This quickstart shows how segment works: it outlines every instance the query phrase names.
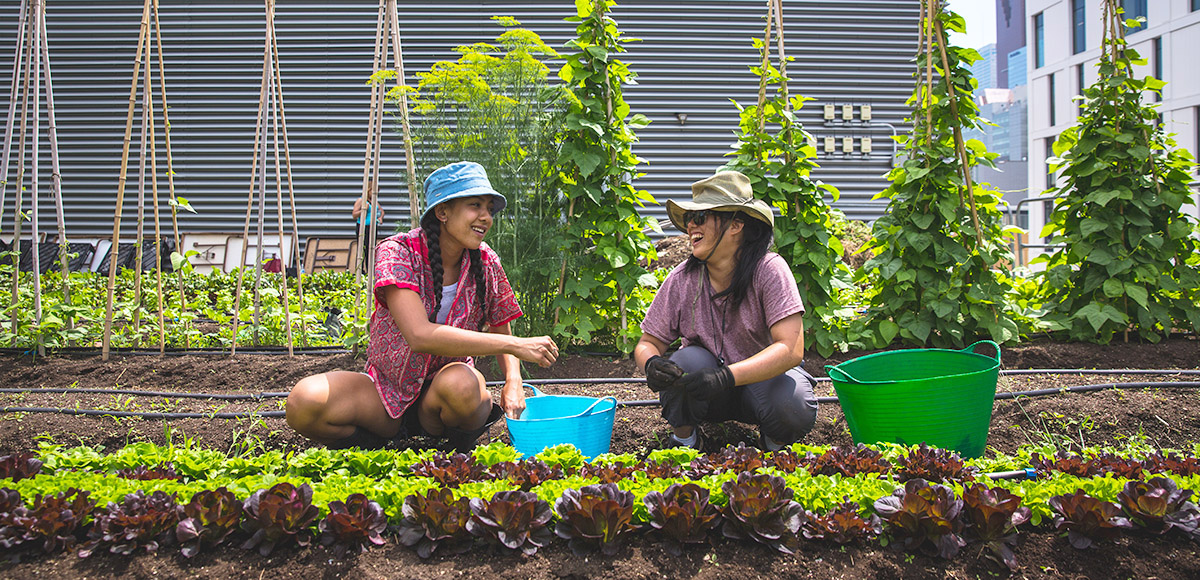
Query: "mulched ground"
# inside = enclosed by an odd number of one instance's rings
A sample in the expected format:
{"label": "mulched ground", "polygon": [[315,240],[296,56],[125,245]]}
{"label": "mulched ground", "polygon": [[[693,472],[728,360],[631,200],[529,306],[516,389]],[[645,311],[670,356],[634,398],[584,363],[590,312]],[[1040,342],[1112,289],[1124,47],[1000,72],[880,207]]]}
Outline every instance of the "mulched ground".
{"label": "mulched ground", "polygon": [[[755,546],[722,541],[710,550],[692,550],[679,557],[668,555],[656,543],[638,539],[613,557],[576,557],[560,543],[527,558],[476,550],[459,557],[437,555],[423,562],[409,549],[393,543],[360,556],[338,559],[321,547],[278,550],[269,558],[232,548],[188,560],[173,551],[124,558],[103,554],[84,560],[70,555],[0,565],[0,576],[13,578],[78,577],[128,577],[330,578],[334,577],[601,578],[683,577],[716,578],[780,577],[789,578],[984,578],[1010,575],[969,548],[952,561],[901,553],[877,546],[842,549],[806,541],[799,556],[786,556]],[[5,353],[0,356],[0,387],[30,389],[66,387],[202,393],[283,393],[304,376],[330,370],[360,370],[363,363],[347,354],[282,356],[241,354],[166,356],[114,354],[108,362],[95,355],[60,355],[44,359]],[[1021,444],[1051,441],[1063,445],[1118,445],[1136,435],[1162,447],[1189,447],[1200,439],[1200,395],[1195,388],[1126,389],[1001,401],[995,404],[988,444],[999,452],[1011,453]],[[36,413],[0,414],[0,455],[32,449],[42,437],[64,445],[97,445],[112,449],[137,441],[165,442],[168,437],[220,450],[272,449],[301,450],[311,445],[289,429],[282,418],[157,420]],[[1077,551],[1052,533],[1027,534],[1016,554],[1022,567],[1013,578],[1200,578],[1199,545],[1183,541],[1124,537],[1097,550]],[[1200,369],[1200,341],[1186,336],[1157,344],[1098,345],[1035,343],[1003,349],[1003,369]],[[109,394],[55,393],[0,393],[0,406],[70,408],[157,412],[231,412],[281,410],[282,398],[238,402],[170,397],[133,397]],[[550,369],[531,369],[530,378],[614,378],[611,383],[584,385],[554,384],[539,386],[546,393],[612,395],[623,402],[655,398],[645,385],[619,380],[641,375],[629,359],[570,354]],[[999,391],[1021,391],[1105,383],[1198,381],[1197,375],[1045,373],[1001,376]],[[619,408],[611,451],[643,454],[661,447],[668,432],[655,407]],[[836,405],[822,405],[817,426],[804,441],[815,444],[852,444],[844,418]],[[710,451],[737,442],[752,444],[757,435],[750,425],[705,425]],[[822,359],[812,356],[804,366],[817,377],[825,377],[824,366],[866,354],[859,352]],[[508,441],[501,422],[485,439]],[[818,396],[834,395],[828,382],[821,382]],[[428,441],[410,440],[404,446],[426,445]]]}

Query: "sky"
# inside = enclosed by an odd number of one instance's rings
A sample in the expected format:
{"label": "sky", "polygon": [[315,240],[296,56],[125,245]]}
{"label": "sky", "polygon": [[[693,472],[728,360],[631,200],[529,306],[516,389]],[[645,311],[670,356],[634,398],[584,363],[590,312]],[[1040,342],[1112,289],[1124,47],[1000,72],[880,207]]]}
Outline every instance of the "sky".
{"label": "sky", "polygon": [[995,42],[995,18],[996,4],[994,0],[949,0],[949,9],[963,17],[966,23],[967,35],[952,33],[950,41],[959,46],[978,49],[987,44]]}

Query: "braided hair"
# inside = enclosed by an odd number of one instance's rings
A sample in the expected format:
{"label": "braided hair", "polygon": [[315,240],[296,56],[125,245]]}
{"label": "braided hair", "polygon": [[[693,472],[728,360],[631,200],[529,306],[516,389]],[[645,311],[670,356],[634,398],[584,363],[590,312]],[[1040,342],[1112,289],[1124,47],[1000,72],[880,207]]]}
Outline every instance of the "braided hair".
{"label": "braided hair", "polygon": [[[436,322],[441,306],[441,288],[444,275],[440,244],[441,224],[434,211],[428,211],[422,218],[420,225],[426,236],[429,262],[434,285],[434,291],[433,310],[428,319],[432,322]],[[468,250],[469,260],[468,269],[473,273],[473,277],[476,284],[476,295],[480,308],[484,315],[481,321],[479,330],[484,330],[487,324],[487,310],[486,287],[481,249]]]}

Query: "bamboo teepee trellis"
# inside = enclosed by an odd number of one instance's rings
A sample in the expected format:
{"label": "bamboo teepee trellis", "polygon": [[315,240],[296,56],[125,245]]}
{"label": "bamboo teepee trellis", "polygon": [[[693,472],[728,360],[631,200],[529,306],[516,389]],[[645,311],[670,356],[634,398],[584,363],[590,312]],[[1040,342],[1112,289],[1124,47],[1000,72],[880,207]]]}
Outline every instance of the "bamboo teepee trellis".
{"label": "bamboo teepee trellis", "polygon": [[[148,153],[154,228],[154,268],[156,285],[159,353],[165,352],[165,337],[166,323],[164,313],[161,251],[160,246],[162,238],[159,201],[157,140],[157,106],[154,99],[154,77],[151,64],[153,52],[157,47],[158,79],[166,159],[169,202],[175,248],[181,249],[177,214],[170,132],[171,127],[166,97],[165,70],[158,5],[158,0],[144,0],[138,44],[131,83],[114,215],[112,242],[109,252],[109,266],[105,320],[102,339],[102,359],[107,361],[110,352],[114,305],[114,291],[120,253],[120,236],[133,123],[140,96],[141,122],[140,128],[137,217],[135,244],[135,279],[133,321],[135,337],[140,336],[140,316],[142,308],[142,250],[144,235],[147,159]],[[176,267],[180,310],[185,306],[183,272]],[[151,22],[153,22],[153,45],[151,37]]]}
{"label": "bamboo teepee trellis", "polygon": [[[248,195],[241,256],[232,320],[231,354],[236,354],[241,300],[243,291],[245,267],[250,239],[250,223],[256,188],[258,193],[257,253],[255,261],[254,308],[254,327],[256,337],[260,318],[260,302],[263,266],[263,241],[267,177],[268,136],[272,143],[276,189],[276,211],[278,239],[284,245],[283,173],[281,168],[286,166],[286,185],[292,224],[291,235],[291,260],[299,273],[299,240],[295,206],[295,197],[286,124],[275,22],[275,0],[265,0],[266,21],[262,80],[255,136],[250,188]],[[278,280],[289,356],[295,354],[288,294],[286,271],[282,271]],[[304,311],[302,276],[297,275],[296,279],[299,308]],[[307,336],[303,317],[300,318],[301,334]]]}
{"label": "bamboo teepee trellis", "polygon": [[[364,210],[363,217],[359,222],[358,239],[360,248],[371,248],[377,238],[379,183],[384,110],[387,90],[382,73],[393,70],[398,84],[404,85],[404,71],[396,0],[380,0],[378,13],[373,67],[371,100],[369,112],[361,198]],[[405,149],[409,193],[410,223],[412,227],[418,226],[420,213],[416,190],[415,162],[408,115],[407,93],[401,89],[399,96],[400,119]],[[356,286],[355,315],[362,313],[362,278],[363,268],[358,268],[356,274]],[[362,252],[365,257],[369,277],[367,288],[374,288],[374,251]],[[395,69],[388,69],[389,44],[392,51]],[[374,295],[369,293],[368,312],[373,310]],[[358,351],[358,341],[354,340],[354,353]],[[359,332],[356,324],[354,332]]]}
{"label": "bamboo teepee trellis", "polygon": [[[12,238],[13,273],[11,293],[12,305],[18,304],[19,260],[23,221],[23,196],[26,174],[26,144],[29,143],[29,189],[31,197],[31,231],[34,292],[33,296],[34,318],[40,326],[42,319],[39,213],[40,197],[39,185],[41,120],[39,91],[44,87],[47,110],[49,151],[51,156],[51,195],[55,203],[64,301],[70,303],[67,248],[63,210],[56,121],[46,24],[46,6],[43,0],[22,0],[17,31],[17,37],[3,152],[0,161],[0,232],[6,199],[17,100],[21,101],[19,139]],[[39,355],[44,355],[44,345],[39,333],[36,347]],[[18,318],[14,313],[11,319],[13,335],[17,332]],[[44,68],[44,85],[41,77]]]}

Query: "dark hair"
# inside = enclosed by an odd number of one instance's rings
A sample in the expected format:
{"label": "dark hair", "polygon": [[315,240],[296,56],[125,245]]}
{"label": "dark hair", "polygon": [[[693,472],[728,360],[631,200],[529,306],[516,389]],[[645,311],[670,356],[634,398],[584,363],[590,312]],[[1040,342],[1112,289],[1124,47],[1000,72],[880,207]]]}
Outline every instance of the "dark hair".
{"label": "dark hair", "polygon": [[[429,210],[421,219],[420,225],[426,236],[430,268],[434,283],[434,292],[433,309],[428,319],[435,323],[441,307],[441,283],[444,276],[440,245],[441,223],[437,218],[435,212]],[[480,308],[484,314],[480,324],[480,331],[487,326],[487,310],[486,287],[483,262],[480,250],[467,250],[470,258],[468,268],[472,272],[476,287],[476,292]]]}
{"label": "dark hair", "polygon": [[[725,228],[729,220],[737,220],[743,223],[741,243],[734,255],[735,265],[730,286],[723,291],[713,296],[714,299],[724,296],[730,296],[734,307],[738,307],[745,298],[754,282],[754,275],[759,263],[768,252],[773,241],[773,232],[771,226],[760,220],[743,215],[739,212],[724,212],[716,211],[709,214],[721,220],[719,228]],[[693,255],[688,257],[684,267],[686,272],[690,272],[702,266],[703,262]]]}

